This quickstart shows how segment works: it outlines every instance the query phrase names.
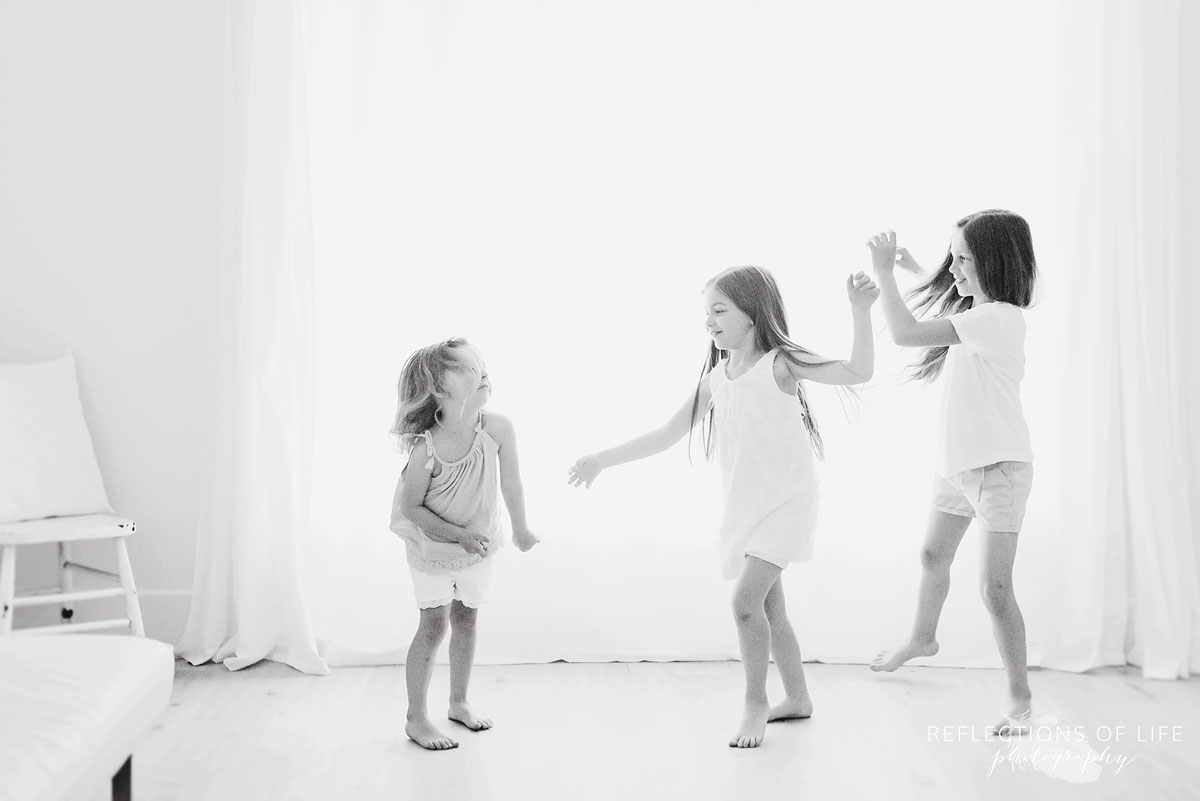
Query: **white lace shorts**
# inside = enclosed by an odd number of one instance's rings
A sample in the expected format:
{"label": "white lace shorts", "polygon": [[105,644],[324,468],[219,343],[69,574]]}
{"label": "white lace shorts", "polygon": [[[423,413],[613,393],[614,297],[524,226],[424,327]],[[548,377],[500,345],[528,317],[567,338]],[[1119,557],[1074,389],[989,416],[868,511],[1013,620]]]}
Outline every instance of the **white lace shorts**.
{"label": "white lace shorts", "polygon": [[446,605],[456,600],[469,607],[476,608],[490,600],[492,580],[492,566],[495,560],[494,554],[468,567],[445,573],[427,573],[409,565],[412,578],[415,597],[419,608],[431,608]]}

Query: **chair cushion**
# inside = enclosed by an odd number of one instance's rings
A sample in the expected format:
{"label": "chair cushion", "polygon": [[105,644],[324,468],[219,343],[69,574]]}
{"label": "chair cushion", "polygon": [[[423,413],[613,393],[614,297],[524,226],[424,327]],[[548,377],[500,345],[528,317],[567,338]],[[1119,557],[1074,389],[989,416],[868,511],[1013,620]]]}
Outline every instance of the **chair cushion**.
{"label": "chair cushion", "polygon": [[69,354],[50,361],[31,364],[0,364],[0,522],[58,516],[111,512],[80,400],[73,355]]}
{"label": "chair cushion", "polygon": [[174,658],[170,645],[137,637],[78,634],[0,638],[0,783],[0,801],[51,799],[104,787],[133,751],[142,744],[169,703],[174,673]]}

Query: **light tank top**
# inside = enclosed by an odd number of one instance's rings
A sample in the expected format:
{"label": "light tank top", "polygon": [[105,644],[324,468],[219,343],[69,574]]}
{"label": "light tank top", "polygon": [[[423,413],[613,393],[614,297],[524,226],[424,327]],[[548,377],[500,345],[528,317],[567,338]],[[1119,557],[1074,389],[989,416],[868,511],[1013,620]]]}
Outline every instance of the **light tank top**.
{"label": "light tank top", "polygon": [[[427,468],[440,463],[441,471],[432,477],[423,503],[428,509],[450,523],[483,532],[489,542],[489,558],[503,546],[504,538],[499,511],[498,444],[484,428],[482,413],[475,429],[475,438],[467,454],[452,463],[441,459],[434,449],[431,430],[419,436],[410,451],[409,460],[420,457],[417,452],[423,450]],[[485,558],[468,552],[459,543],[445,543],[431,539],[415,524],[403,515],[400,502],[403,489],[404,476],[403,470],[393,500],[391,530],[405,540],[408,560],[414,568],[431,573],[446,573],[473,565]]]}

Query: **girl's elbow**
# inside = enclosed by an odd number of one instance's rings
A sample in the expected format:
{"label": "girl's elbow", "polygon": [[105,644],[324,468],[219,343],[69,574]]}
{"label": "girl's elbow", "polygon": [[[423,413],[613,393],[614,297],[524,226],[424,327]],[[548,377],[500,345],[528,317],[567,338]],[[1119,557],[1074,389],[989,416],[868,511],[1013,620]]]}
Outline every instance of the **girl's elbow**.
{"label": "girl's elbow", "polygon": [[401,501],[398,510],[398,514],[393,513],[393,526],[400,520],[412,520],[414,513],[421,508],[422,504],[405,501]]}
{"label": "girl's elbow", "polygon": [[873,362],[865,364],[860,363],[860,360],[854,359],[841,362],[843,373],[840,380],[832,382],[843,385],[855,385],[863,383],[871,379],[873,372]]}

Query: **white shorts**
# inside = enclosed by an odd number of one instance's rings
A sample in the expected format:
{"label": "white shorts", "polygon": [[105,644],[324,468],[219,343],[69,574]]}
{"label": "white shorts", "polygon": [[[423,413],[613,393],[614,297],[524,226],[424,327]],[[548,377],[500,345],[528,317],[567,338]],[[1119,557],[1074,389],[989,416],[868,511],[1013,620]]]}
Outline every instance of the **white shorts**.
{"label": "white shorts", "polygon": [[431,608],[446,605],[457,599],[466,607],[477,608],[490,599],[492,579],[492,566],[495,560],[494,554],[468,567],[445,573],[427,573],[409,565],[412,577],[415,597],[419,608]]}
{"label": "white shorts", "polygon": [[984,530],[1003,533],[1016,533],[1020,531],[1032,485],[1033,465],[1029,462],[1004,461],[956,473],[948,478],[935,474],[933,501],[932,505],[943,512],[966,517],[978,517],[979,524]]}

